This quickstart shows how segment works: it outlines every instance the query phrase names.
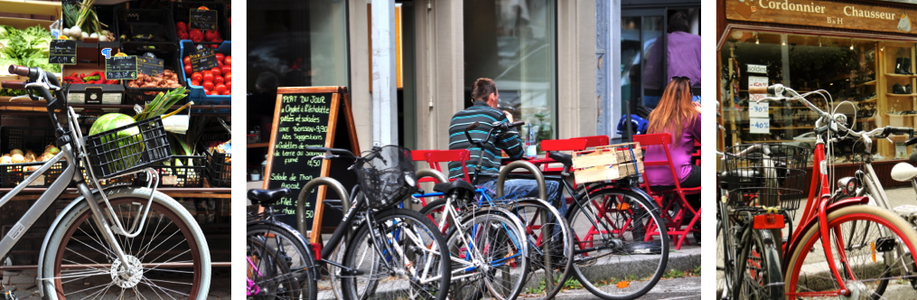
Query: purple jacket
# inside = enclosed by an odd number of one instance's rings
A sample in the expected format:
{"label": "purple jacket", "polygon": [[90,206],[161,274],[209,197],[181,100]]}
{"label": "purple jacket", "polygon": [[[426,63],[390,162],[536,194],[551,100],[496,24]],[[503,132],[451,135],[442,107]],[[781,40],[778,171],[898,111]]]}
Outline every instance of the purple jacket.
{"label": "purple jacket", "polygon": [[[680,143],[677,147],[673,144],[669,145],[674,165],[680,182],[684,180],[689,175],[691,168],[691,160],[692,154],[696,152],[695,145],[695,141],[701,141],[701,115],[697,115],[692,125],[687,123],[680,139]],[[655,166],[653,167],[646,167],[646,173],[651,186],[674,186],[675,184],[667,166]],[[644,161],[662,161],[667,159],[664,149],[660,146],[647,146]]]}

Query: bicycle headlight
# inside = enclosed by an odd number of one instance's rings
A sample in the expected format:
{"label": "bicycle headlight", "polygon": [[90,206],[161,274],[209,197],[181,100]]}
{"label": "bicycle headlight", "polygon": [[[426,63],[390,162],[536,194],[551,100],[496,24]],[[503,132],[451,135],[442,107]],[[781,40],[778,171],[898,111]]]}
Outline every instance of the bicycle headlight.
{"label": "bicycle headlight", "polygon": [[856,190],[859,186],[859,181],[854,177],[843,177],[838,180],[837,184],[839,189],[843,191],[849,196],[856,195]]}
{"label": "bicycle headlight", "polygon": [[410,174],[406,174],[404,175],[405,183],[412,187],[416,187],[416,182],[413,176],[409,175]]}

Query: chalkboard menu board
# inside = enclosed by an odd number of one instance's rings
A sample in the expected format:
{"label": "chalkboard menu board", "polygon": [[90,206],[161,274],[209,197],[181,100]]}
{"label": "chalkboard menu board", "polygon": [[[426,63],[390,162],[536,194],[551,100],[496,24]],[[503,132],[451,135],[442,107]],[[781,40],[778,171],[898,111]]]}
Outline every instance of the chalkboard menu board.
{"label": "chalkboard menu board", "polygon": [[76,41],[72,40],[53,40],[50,42],[49,55],[49,63],[54,64],[75,65],[77,53]]}
{"label": "chalkboard menu board", "polygon": [[192,72],[197,72],[203,70],[209,70],[219,66],[215,54],[215,52],[211,49],[201,48],[203,49],[198,49],[193,53],[189,55],[192,67]]}
{"label": "chalkboard menu board", "polygon": [[130,80],[137,79],[137,72],[138,68],[136,56],[113,56],[106,59],[106,66],[105,70],[106,74],[106,79],[111,80],[123,79]]}
{"label": "chalkboard menu board", "polygon": [[189,9],[189,28],[193,29],[210,30],[217,30],[218,14],[218,10],[209,10]]}
{"label": "chalkboard menu board", "polygon": [[[314,160],[310,158],[323,153],[306,151],[305,147],[319,147],[344,148],[359,154],[346,89],[341,87],[280,87],[277,92],[277,101],[275,107],[274,121],[269,148],[264,187],[268,189],[287,187],[293,192],[282,200],[274,207],[279,213],[288,215],[279,219],[296,228],[296,202],[301,190],[309,180],[324,176],[331,176],[339,180],[341,173],[331,169],[345,169],[349,164],[343,160],[337,160],[333,163],[323,160]],[[314,218],[321,222],[322,208],[316,206],[316,200],[325,196],[325,187],[320,187],[317,191],[312,193],[306,204],[306,218],[310,228]],[[345,141],[350,144],[335,143],[335,135],[346,135],[350,138],[338,138]]]}
{"label": "chalkboard menu board", "polygon": [[138,71],[141,73],[146,74],[151,76],[155,76],[163,73],[164,69],[164,64],[163,59],[143,57],[137,57]]}

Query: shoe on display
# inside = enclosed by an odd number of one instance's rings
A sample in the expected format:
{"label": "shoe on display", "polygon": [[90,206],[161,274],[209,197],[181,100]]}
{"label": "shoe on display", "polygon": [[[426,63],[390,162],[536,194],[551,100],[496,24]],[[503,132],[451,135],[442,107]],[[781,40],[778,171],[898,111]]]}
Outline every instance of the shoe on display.
{"label": "shoe on display", "polygon": [[899,84],[894,84],[892,88],[892,93],[897,94],[906,94],[905,89],[904,87]]}
{"label": "shoe on display", "polygon": [[895,70],[895,74],[905,74],[902,68],[903,66],[903,58],[901,57],[897,57],[899,58],[896,58]]}
{"label": "shoe on display", "polygon": [[910,71],[911,60],[912,59],[904,57],[906,58],[902,58],[902,62],[901,66],[902,74],[911,75],[915,74]]}

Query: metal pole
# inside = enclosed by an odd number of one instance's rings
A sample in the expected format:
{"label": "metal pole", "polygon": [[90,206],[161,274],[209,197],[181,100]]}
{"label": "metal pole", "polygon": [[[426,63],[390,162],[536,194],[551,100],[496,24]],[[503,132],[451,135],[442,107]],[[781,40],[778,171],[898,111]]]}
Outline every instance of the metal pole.
{"label": "metal pole", "polygon": [[395,39],[394,13],[395,3],[391,0],[371,0],[371,14],[372,66],[373,128],[373,143],[381,145],[398,144],[397,125],[396,71],[395,58]]}

